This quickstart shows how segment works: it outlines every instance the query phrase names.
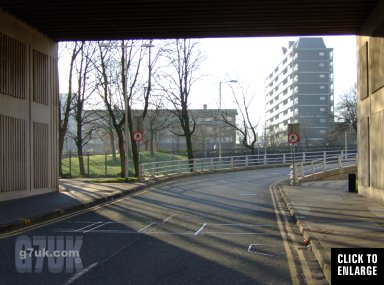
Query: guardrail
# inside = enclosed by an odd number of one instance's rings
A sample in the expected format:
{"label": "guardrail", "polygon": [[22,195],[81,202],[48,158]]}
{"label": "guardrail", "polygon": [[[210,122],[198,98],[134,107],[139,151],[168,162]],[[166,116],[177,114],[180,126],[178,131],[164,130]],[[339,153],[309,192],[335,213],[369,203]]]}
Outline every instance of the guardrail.
{"label": "guardrail", "polygon": [[[355,166],[357,158],[357,153],[349,153],[347,154],[343,154],[335,156],[327,157],[325,154],[322,159],[318,159],[307,162],[302,161],[291,166],[292,169],[290,173],[291,184],[296,184],[299,179],[305,176],[309,175],[328,171],[350,166]],[[296,171],[296,177],[292,176],[294,171]]]}
{"label": "guardrail", "polygon": [[[351,150],[346,154],[342,151],[307,152],[295,153],[295,156],[291,153],[271,154],[244,155],[238,156],[207,158],[202,158],[187,160],[179,160],[144,163],[140,165],[140,177],[145,178],[167,176],[172,175],[214,171],[241,168],[252,168],[260,166],[288,165],[294,162],[305,165],[313,163],[312,169],[315,170],[315,165],[314,161],[325,161],[325,163],[337,160],[338,157],[345,158],[356,156],[356,150]],[[304,167],[302,171],[305,173]]]}

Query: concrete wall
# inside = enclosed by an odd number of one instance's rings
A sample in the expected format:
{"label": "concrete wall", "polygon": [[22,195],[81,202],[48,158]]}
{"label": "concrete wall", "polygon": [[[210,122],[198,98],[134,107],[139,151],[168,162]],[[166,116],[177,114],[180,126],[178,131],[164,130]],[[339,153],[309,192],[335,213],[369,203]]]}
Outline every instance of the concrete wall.
{"label": "concrete wall", "polygon": [[58,190],[58,153],[57,149],[58,127],[58,84],[57,61],[57,44],[45,36],[0,9],[0,201],[34,195]]}
{"label": "concrete wall", "polygon": [[358,72],[358,155],[359,160],[358,165],[359,193],[370,198],[384,203],[384,87],[384,1],[380,1],[368,20],[364,24],[361,29],[360,35],[357,40]]}

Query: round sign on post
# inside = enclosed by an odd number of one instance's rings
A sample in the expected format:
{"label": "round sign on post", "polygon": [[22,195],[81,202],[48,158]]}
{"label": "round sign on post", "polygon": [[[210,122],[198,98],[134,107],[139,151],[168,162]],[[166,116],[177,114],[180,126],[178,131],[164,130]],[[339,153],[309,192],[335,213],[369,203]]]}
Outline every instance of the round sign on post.
{"label": "round sign on post", "polygon": [[133,137],[136,142],[139,142],[143,140],[144,136],[144,134],[140,131],[136,131],[133,133]]}
{"label": "round sign on post", "polygon": [[288,142],[291,144],[295,144],[300,141],[300,137],[299,134],[292,132],[293,133],[289,133],[288,136]]}

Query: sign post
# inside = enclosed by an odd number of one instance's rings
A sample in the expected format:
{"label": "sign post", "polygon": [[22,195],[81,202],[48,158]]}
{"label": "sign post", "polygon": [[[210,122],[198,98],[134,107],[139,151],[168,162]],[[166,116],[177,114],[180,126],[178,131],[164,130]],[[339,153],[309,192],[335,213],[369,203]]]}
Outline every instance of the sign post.
{"label": "sign post", "polygon": [[297,177],[295,159],[295,146],[300,140],[300,134],[299,136],[300,130],[300,125],[298,124],[288,124],[288,144],[289,142],[292,146],[292,173],[293,171],[292,178],[293,178],[291,182],[292,185],[296,185],[297,183]]}
{"label": "sign post", "polygon": [[133,139],[136,141],[138,153],[139,159],[139,167],[138,176],[140,182],[142,179],[141,159],[140,146],[140,142],[143,140],[144,136],[143,132],[139,130],[135,130],[137,131],[133,132]]}

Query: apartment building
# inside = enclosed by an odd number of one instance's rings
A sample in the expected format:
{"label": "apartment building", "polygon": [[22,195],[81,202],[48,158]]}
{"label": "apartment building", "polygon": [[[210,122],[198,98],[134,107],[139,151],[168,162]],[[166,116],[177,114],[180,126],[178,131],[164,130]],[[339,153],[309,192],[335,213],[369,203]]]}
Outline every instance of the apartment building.
{"label": "apartment building", "polygon": [[265,102],[266,138],[269,145],[287,144],[287,125],[290,123],[300,123],[300,128],[301,144],[308,146],[321,144],[329,128],[330,123],[333,121],[334,105],[333,76],[333,48],[327,48],[322,38],[318,37],[310,37],[306,38],[299,38],[296,42],[290,41],[287,47],[282,47],[283,55],[282,60],[268,76],[265,80],[264,84],[265,90]]}

